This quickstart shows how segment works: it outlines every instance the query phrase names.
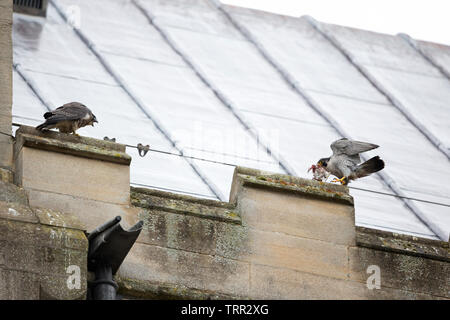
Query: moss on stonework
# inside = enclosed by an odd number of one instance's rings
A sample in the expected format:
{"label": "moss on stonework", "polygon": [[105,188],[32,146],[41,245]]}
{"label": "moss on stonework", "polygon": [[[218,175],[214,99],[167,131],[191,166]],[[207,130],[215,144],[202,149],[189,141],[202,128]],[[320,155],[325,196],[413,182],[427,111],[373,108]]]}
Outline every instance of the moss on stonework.
{"label": "moss on stonework", "polygon": [[149,199],[145,196],[151,196],[168,199],[179,200],[186,202],[214,207],[221,208],[229,209],[233,209],[234,205],[228,202],[224,202],[215,200],[205,199],[195,197],[186,195],[152,189],[142,188],[130,187],[130,193],[132,198],[136,200],[143,199]]}
{"label": "moss on stonework", "polygon": [[319,184],[318,182],[298,183],[306,181],[297,179],[297,181],[293,181],[285,179],[287,176],[279,176],[275,175],[267,176],[252,176],[246,175],[240,177],[244,179],[244,184],[269,188],[281,191],[284,190],[288,192],[294,192],[318,198],[346,203],[352,205],[353,205],[353,198],[347,193],[348,189],[341,189],[342,191],[337,190],[339,186],[324,184]]}
{"label": "moss on stonework", "polygon": [[421,256],[444,261],[450,261],[450,252],[448,242],[415,237],[408,235],[400,234],[356,226],[356,241],[358,245],[366,247],[389,251],[399,252],[417,256]]}
{"label": "moss on stonework", "polygon": [[85,225],[81,223],[76,215],[68,213],[64,213],[54,210],[48,208],[44,208],[38,207],[40,208],[33,208],[34,211],[39,219],[39,222],[42,224],[61,227],[74,229],[86,231]]}
{"label": "moss on stonework", "polygon": [[0,168],[0,181],[2,181],[8,183],[12,183],[13,179],[13,175],[11,171],[6,169]]}
{"label": "moss on stonework", "polygon": [[235,206],[229,203],[226,203],[215,201],[182,196],[166,192],[163,193],[159,191],[155,192],[152,190],[145,190],[138,188],[132,188],[130,194],[131,202],[133,206],[156,210],[160,210],[173,213],[184,214],[203,218],[240,224],[241,220],[239,213],[231,209],[235,209]]}
{"label": "moss on stonework", "polygon": [[10,203],[18,203],[24,205],[28,205],[28,199],[24,189],[16,186],[10,183],[0,181],[0,201],[4,201]]}
{"label": "moss on stonework", "polygon": [[39,131],[33,127],[22,125],[16,132],[16,138],[21,135],[29,135],[44,139],[51,140],[55,140],[63,142],[74,143],[79,144],[88,145],[102,149],[112,150],[121,153],[126,151],[126,146],[122,144],[114,142],[76,135],[63,133],[56,131],[48,130],[50,131]]}
{"label": "moss on stonework", "polygon": [[122,295],[140,299],[161,300],[232,300],[234,299],[243,300],[248,298],[240,296],[235,296],[193,288],[190,288],[182,285],[166,283],[165,284],[159,283],[152,283],[152,282],[116,276],[115,279],[119,286],[118,293]]}
{"label": "moss on stonework", "polygon": [[[66,137],[67,135],[62,136],[55,132],[49,133],[51,132],[43,133],[26,130],[23,132],[19,129],[17,133],[17,140],[15,146],[15,155],[19,153],[22,146],[63,153],[83,157],[102,160],[122,164],[129,165],[131,161],[131,157],[127,154],[119,149],[118,151],[116,145],[110,145],[106,144],[101,140],[72,137]],[[57,134],[56,138],[53,134]]]}

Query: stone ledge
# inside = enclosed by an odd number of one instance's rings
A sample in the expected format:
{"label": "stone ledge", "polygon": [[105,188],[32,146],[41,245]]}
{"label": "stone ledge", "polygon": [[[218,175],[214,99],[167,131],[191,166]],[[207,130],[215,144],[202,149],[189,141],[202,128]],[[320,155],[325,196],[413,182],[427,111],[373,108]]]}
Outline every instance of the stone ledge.
{"label": "stone ledge", "polygon": [[74,214],[64,212],[64,213],[54,210],[46,208],[34,207],[32,209],[37,217],[40,224],[50,226],[56,227],[60,227],[66,229],[72,229],[79,230],[85,232],[87,231],[85,227]]}
{"label": "stone ledge", "polygon": [[42,132],[32,127],[26,126],[21,126],[16,132],[16,141],[14,149],[15,159],[23,146],[73,155],[93,159],[101,160],[120,164],[129,165],[131,161],[131,157],[125,153],[125,145],[107,141],[61,133],[54,131],[46,131]]}
{"label": "stone ledge", "polygon": [[30,205],[29,204],[27,195],[24,189],[17,186],[11,183],[0,181],[0,201],[3,201],[9,203],[15,203],[20,204],[26,206]]}
{"label": "stone ledge", "polygon": [[137,188],[132,187],[130,196],[132,206],[174,213],[184,214],[209,219],[237,224],[241,224],[241,218],[234,205],[230,203],[198,198],[156,190]]}
{"label": "stone ledge", "polygon": [[[235,174],[233,181],[233,185],[237,184],[237,177],[243,180],[241,184],[258,188],[270,189],[274,191],[293,193],[300,194],[309,197],[347,204],[353,206],[354,202],[353,197],[349,195],[349,189],[344,186],[329,183],[321,182],[303,178],[269,172],[243,167],[236,167]],[[234,185],[231,190],[235,189]]]}
{"label": "stone ledge", "polygon": [[234,296],[210,291],[191,288],[180,284],[158,283],[149,281],[125,278],[118,276],[116,276],[115,280],[119,286],[118,293],[122,295],[130,296],[134,298],[158,300],[162,299],[167,300],[237,300],[245,300],[249,297]]}
{"label": "stone ledge", "polygon": [[379,230],[361,227],[356,226],[356,245],[379,250],[388,251],[429,258],[432,259],[450,262],[450,254],[449,243],[443,241],[420,238],[413,236],[400,234]]}

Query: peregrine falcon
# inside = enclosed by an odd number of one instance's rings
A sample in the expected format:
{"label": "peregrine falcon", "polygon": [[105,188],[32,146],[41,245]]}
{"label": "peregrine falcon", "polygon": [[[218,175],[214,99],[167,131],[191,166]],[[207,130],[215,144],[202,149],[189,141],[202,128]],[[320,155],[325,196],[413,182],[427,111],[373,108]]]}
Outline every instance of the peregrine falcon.
{"label": "peregrine falcon", "polygon": [[60,132],[65,133],[71,133],[76,134],[76,130],[87,125],[91,125],[94,126],[94,123],[98,122],[94,114],[84,105],[80,103],[76,102],[71,102],[64,105],[52,111],[47,112],[43,115],[46,120],[45,122],[36,127],[36,129],[41,130],[48,130],[53,128],[57,128]]}
{"label": "peregrine falcon", "polygon": [[383,160],[376,156],[360,164],[361,160],[359,154],[379,147],[378,145],[369,143],[349,140],[347,138],[343,138],[332,143],[330,146],[333,152],[332,156],[327,158],[323,158],[318,161],[317,166],[325,168],[329,172],[339,178],[335,178],[332,182],[339,182],[344,185],[348,184],[350,180],[354,180],[358,178],[364,177],[383,169],[385,164]]}

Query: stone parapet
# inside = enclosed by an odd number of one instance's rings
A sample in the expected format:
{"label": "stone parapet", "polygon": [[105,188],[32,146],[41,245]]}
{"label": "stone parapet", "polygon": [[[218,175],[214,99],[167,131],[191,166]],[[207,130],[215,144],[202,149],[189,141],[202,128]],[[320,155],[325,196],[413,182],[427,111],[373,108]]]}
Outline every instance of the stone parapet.
{"label": "stone parapet", "polygon": [[353,198],[349,194],[349,189],[345,186],[328,183],[297,177],[254,169],[242,167],[237,167],[235,171],[230,199],[233,203],[236,199],[236,191],[240,185],[288,193],[298,194],[306,197],[332,201],[352,205],[354,204]]}
{"label": "stone parapet", "polygon": [[388,251],[405,254],[450,262],[450,253],[449,242],[420,238],[413,236],[389,232],[356,226],[356,242],[358,246],[379,250]]}
{"label": "stone parapet", "polygon": [[[11,184],[0,181],[0,299],[85,299],[87,288],[87,255],[88,243],[84,231],[74,216],[42,208],[30,208],[25,190]],[[72,281],[71,275],[75,276]]]}
{"label": "stone parapet", "polygon": [[[9,262],[3,262],[4,271],[1,277],[25,277],[24,284],[40,292],[33,296],[43,298],[58,297],[77,298],[55,290],[62,289],[64,277],[59,271],[54,288],[46,287],[42,281],[51,274],[37,276],[48,258],[56,263],[47,267],[50,271],[72,262],[67,255],[81,263],[85,263],[86,246],[83,231],[90,231],[119,214],[125,224],[132,225],[141,219],[144,223],[141,234],[116,274],[120,293],[130,297],[154,299],[428,299],[450,299],[448,279],[449,270],[448,243],[395,234],[355,226],[354,202],[347,187],[241,167],[235,168],[229,202],[222,202],[143,188],[130,188],[129,175],[130,157],[126,154],[124,145],[54,132],[42,132],[23,126],[17,132],[14,151],[15,171],[14,180],[19,187],[2,181],[4,194],[0,196],[0,224],[5,231],[1,241],[12,242],[13,229],[28,235],[23,248],[32,259],[28,264],[21,258],[16,243],[8,244]],[[373,266],[379,269],[379,289],[367,285]],[[48,245],[48,237],[58,239],[59,250]],[[22,289],[16,292],[5,282],[12,297],[19,297]],[[31,269],[20,269],[22,264]]]}
{"label": "stone parapet", "polygon": [[118,215],[122,216],[131,226],[137,221],[126,220],[132,210],[129,201],[130,188],[129,167],[132,158],[125,152],[125,145],[107,141],[50,131],[41,132],[32,127],[22,126],[16,131],[16,142],[14,148],[14,156],[15,170],[14,179],[15,183],[26,191],[31,205],[35,207],[42,207],[76,215],[83,225],[85,230],[91,230]]}
{"label": "stone parapet", "polygon": [[[449,268],[446,243],[398,235],[355,226],[353,200],[346,187],[246,168],[236,167],[229,203],[201,199],[160,191],[132,188],[131,203],[139,209],[138,217],[144,221],[143,231],[117,276],[122,294],[143,298],[184,299],[188,298],[217,299],[449,299],[448,273]],[[370,289],[367,285],[369,267],[376,265],[380,271],[380,289]]]}
{"label": "stone parapet", "polygon": [[86,137],[56,132],[57,131],[40,131],[28,126],[21,126],[16,132],[16,141],[14,149],[15,159],[23,147],[27,147],[37,149],[48,151],[96,160],[100,160],[113,163],[129,165],[131,161],[131,157],[125,153],[126,146],[122,144]]}

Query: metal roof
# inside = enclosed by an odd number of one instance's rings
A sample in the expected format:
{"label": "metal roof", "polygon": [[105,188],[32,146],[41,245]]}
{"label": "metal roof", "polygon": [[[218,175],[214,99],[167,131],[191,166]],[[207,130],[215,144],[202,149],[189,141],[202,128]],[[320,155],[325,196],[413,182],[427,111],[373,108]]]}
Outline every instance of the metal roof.
{"label": "metal roof", "polygon": [[[378,174],[351,183],[357,225],[448,241],[450,229],[450,105],[450,47],[414,40],[406,36],[393,36],[321,23],[309,17],[294,18],[254,10],[222,5],[214,0],[157,1],[101,0],[50,0],[46,19],[14,14],[13,30],[14,66],[13,121],[37,126],[45,111],[71,101],[80,101],[91,108],[101,122],[94,128],[83,128],[79,133],[101,139],[106,136],[131,146],[141,143],[169,153],[150,152],[146,157],[140,157],[136,148],[126,150],[132,155],[131,184],[227,201],[231,185],[233,164],[306,177],[308,167],[322,157],[330,155],[329,143],[343,136],[379,144],[380,148],[370,152],[368,156],[379,155],[386,161],[386,168]],[[196,158],[208,159],[216,162],[201,161]]]}

